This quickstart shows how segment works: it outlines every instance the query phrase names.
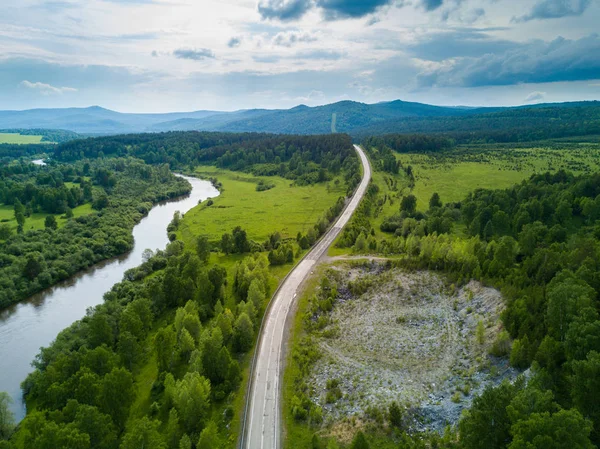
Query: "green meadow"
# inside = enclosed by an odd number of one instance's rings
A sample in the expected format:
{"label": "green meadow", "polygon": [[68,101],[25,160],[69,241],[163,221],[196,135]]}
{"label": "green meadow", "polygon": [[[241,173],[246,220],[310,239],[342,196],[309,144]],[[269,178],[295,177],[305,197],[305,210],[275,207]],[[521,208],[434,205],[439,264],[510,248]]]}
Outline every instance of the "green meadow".
{"label": "green meadow", "polygon": [[[46,216],[51,215],[46,213],[33,213],[30,217],[26,217],[24,228],[24,231],[44,229]],[[17,223],[14,217],[14,207],[11,205],[0,205],[0,224],[8,223],[15,231],[17,227]],[[87,203],[72,209],[74,218],[92,213],[91,203]],[[68,220],[63,215],[56,215],[58,227],[62,227]]]}
{"label": "green meadow", "polygon": [[[324,184],[305,186],[293,186],[291,181],[277,176],[259,177],[244,173],[218,169],[211,167],[201,166],[196,171],[196,175],[203,178],[216,177],[223,185],[222,194],[213,199],[213,204],[209,206],[207,201],[186,213],[179,228],[178,237],[188,245],[199,235],[208,235],[210,240],[214,242],[219,241],[222,235],[233,230],[238,225],[248,232],[248,238],[262,243],[274,232],[279,232],[283,238],[295,238],[298,232],[306,233],[330,207],[334,205],[338,198],[345,195],[345,189],[341,181],[337,187],[334,181]],[[256,187],[260,179],[275,186],[271,189],[258,192]]]}
{"label": "green meadow", "polygon": [[488,149],[484,147],[461,148],[452,152],[437,154],[406,154],[396,155],[405,167],[412,166],[416,184],[412,192],[418,198],[418,209],[423,211],[428,209],[428,202],[434,192],[439,194],[443,202],[461,201],[469,192],[479,188],[507,188],[528,178],[535,173],[553,172],[562,169],[578,174],[587,173],[600,169],[600,144],[581,144],[579,145],[569,145],[564,148],[528,148],[520,149],[498,148]]}
{"label": "green meadow", "polygon": [[35,135],[22,135],[18,133],[0,133],[0,144],[34,144],[41,143],[43,136]]}

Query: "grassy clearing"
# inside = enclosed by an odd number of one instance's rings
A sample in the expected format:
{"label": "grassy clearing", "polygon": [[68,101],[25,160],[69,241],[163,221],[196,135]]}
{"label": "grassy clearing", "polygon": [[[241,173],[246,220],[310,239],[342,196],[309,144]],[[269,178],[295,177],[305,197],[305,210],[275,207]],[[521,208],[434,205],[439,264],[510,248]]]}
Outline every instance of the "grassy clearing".
{"label": "grassy clearing", "polygon": [[600,169],[600,146],[596,144],[582,144],[562,149],[546,148],[508,149],[497,148],[489,149],[483,147],[461,148],[455,152],[436,155],[414,154],[403,154],[397,156],[405,167],[411,164],[415,177],[415,186],[412,193],[418,198],[418,209],[423,211],[428,209],[428,202],[433,192],[438,192],[443,202],[461,201],[469,192],[479,188],[488,188],[492,189],[507,188],[528,178],[535,173],[553,172],[562,169],[581,174]]}
{"label": "grassy clearing", "polygon": [[[232,231],[236,226],[240,226],[247,231],[249,238],[262,243],[274,232],[279,232],[283,238],[295,238],[298,232],[306,233],[318,220],[327,209],[333,205],[340,196],[344,196],[345,190],[341,183],[337,186],[333,183],[307,186],[290,186],[290,180],[279,177],[257,177],[243,173],[217,169],[213,167],[199,167],[196,172],[201,177],[216,177],[225,185],[221,195],[213,200],[214,204],[208,207],[207,202],[187,213],[179,229],[178,237],[189,245],[197,235],[206,234],[213,241],[218,241],[224,233]],[[273,189],[260,192],[256,192],[256,186],[260,179],[276,185]]]}
{"label": "grassy clearing", "polygon": [[[45,227],[45,217],[51,214],[43,213],[33,213],[30,217],[26,217],[24,228],[24,231],[44,229]],[[14,207],[9,205],[0,205],[0,223],[8,223],[15,231],[17,227],[17,223],[14,217]],[[91,203],[87,203],[72,209],[74,218],[92,213]],[[63,226],[67,221],[64,215],[56,214],[57,222],[59,228]]]}
{"label": "grassy clearing", "polygon": [[23,135],[16,133],[0,133],[0,144],[34,144],[41,143],[43,136],[31,135]]}

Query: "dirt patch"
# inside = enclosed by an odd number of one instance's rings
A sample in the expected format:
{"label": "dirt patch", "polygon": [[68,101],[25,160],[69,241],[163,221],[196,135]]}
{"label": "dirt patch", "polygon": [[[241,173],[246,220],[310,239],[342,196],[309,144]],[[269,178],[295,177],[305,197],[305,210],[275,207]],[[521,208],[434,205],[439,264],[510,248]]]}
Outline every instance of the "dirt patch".
{"label": "dirt patch", "polygon": [[362,417],[370,406],[384,410],[392,401],[396,401],[410,411],[407,426],[411,431],[442,430],[447,425],[456,423],[463,409],[469,407],[473,397],[487,386],[518,375],[503,361],[489,356],[488,351],[500,328],[499,315],[504,306],[501,294],[474,281],[459,289],[447,285],[440,275],[430,272],[409,272],[399,269],[384,269],[382,265],[373,262],[370,268],[338,269],[344,278],[338,287],[339,296],[331,315],[331,322],[316,339],[323,356],[315,364],[308,379],[313,401],[322,407],[325,423],[332,425],[352,416]]}

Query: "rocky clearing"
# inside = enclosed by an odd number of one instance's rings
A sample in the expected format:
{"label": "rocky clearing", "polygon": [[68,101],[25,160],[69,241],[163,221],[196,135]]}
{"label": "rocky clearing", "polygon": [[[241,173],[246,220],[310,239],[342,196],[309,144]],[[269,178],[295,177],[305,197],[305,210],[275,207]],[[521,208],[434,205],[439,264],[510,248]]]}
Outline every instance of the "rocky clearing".
{"label": "rocky clearing", "polygon": [[[406,425],[410,431],[440,431],[447,425],[456,423],[461,413],[487,385],[500,383],[504,378],[514,378],[518,373],[509,367],[506,361],[489,356],[488,352],[501,327],[499,316],[504,306],[500,292],[473,281],[459,289],[447,285],[440,275],[428,271],[411,272],[395,268],[386,270],[381,263],[372,262],[368,268],[335,267],[344,280],[338,286],[339,296],[331,314],[331,323],[315,338],[323,356],[316,362],[308,381],[313,394],[311,399],[322,407],[325,423],[331,425],[347,421],[348,417],[362,417],[370,406],[383,410],[394,400],[406,408]],[[370,286],[363,295],[352,295],[350,286],[362,282]],[[337,399],[331,394],[332,380],[338,384]],[[478,322],[483,322],[484,332],[477,336]]]}

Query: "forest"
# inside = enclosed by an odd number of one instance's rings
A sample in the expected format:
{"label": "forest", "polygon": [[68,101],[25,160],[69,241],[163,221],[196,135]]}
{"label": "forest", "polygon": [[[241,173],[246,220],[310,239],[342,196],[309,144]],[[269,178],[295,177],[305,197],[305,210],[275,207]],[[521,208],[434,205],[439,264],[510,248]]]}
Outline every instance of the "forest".
{"label": "forest", "polygon": [[[124,253],[133,247],[132,229],[149,211],[154,203],[188,193],[191,187],[188,182],[173,175],[166,165],[151,166],[131,158],[79,162],[74,164],[57,164],[41,167],[25,162],[14,163],[0,168],[0,202],[12,208],[17,225],[16,233],[8,222],[0,224],[0,308],[6,307],[58,282],[95,263]],[[28,218],[34,213],[47,213],[44,230],[28,229]],[[91,204],[93,213],[77,217],[73,216],[72,209],[83,204]]]}
{"label": "forest", "polygon": [[542,105],[535,107],[512,108],[504,110],[462,116],[430,117],[408,117],[400,119],[386,120],[352,132],[353,137],[360,140],[373,136],[388,134],[426,134],[441,135],[462,144],[473,143],[494,143],[525,142],[581,136],[596,136],[600,134],[600,107],[596,101],[584,104],[578,103],[559,105]]}

